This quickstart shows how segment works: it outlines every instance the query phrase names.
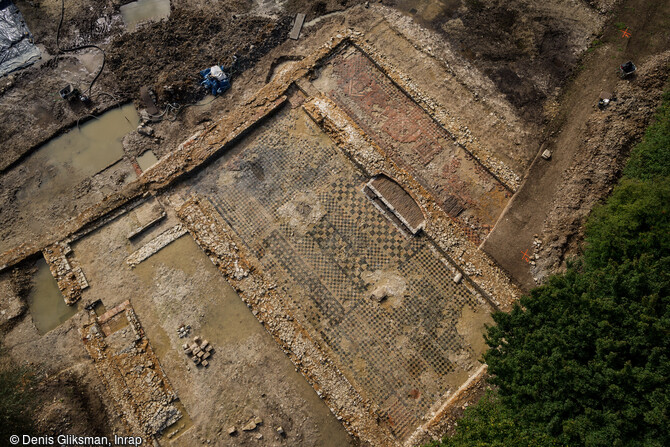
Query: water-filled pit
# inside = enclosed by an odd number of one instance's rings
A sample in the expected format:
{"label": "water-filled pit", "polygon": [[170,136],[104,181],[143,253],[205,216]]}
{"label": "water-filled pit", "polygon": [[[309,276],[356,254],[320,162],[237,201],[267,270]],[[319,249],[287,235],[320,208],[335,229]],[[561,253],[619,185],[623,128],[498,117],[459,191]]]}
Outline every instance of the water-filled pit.
{"label": "water-filled pit", "polygon": [[169,17],[170,11],[170,0],[140,0],[121,6],[120,9],[124,23],[129,30],[134,30],[137,26],[140,23],[148,21],[157,21]]}
{"label": "water-filled pit", "polygon": [[29,311],[35,325],[41,335],[43,335],[59,326],[77,313],[78,309],[77,305],[70,306],[66,304],[55,280],[51,273],[47,264],[42,257],[36,264],[37,271],[33,279],[33,286],[28,298]]}
{"label": "water-filled pit", "polygon": [[17,245],[24,239],[46,234],[53,229],[53,222],[77,213],[77,208],[92,205],[114,190],[135,179],[136,175],[129,160],[124,158],[122,139],[126,134],[136,129],[139,122],[139,117],[133,105],[129,104],[109,111],[76,127],[43,145],[25,159],[20,165],[2,173],[0,177],[0,187],[14,192],[3,197],[7,202],[0,201],[0,208],[14,214],[12,225],[0,227],[0,252]]}
{"label": "water-filled pit", "polygon": [[142,171],[145,171],[158,162],[158,158],[156,156],[151,150],[147,150],[139,156],[136,159]]}

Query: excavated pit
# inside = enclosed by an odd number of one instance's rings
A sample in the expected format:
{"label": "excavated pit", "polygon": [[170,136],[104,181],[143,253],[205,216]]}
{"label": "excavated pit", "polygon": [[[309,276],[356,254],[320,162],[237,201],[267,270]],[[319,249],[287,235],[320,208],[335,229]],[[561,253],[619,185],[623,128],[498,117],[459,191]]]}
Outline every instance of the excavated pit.
{"label": "excavated pit", "polygon": [[37,262],[35,266],[37,270],[33,280],[34,282],[31,293],[28,297],[28,309],[34,323],[40,334],[43,335],[64,323],[78,311],[78,306],[70,306],[66,304],[56,282],[51,273],[48,266],[45,261],[41,259]]}
{"label": "excavated pit", "polygon": [[[550,118],[557,91],[604,20],[591,5],[550,0],[543,11],[521,2],[398,0],[393,8],[374,2],[344,10],[351,2],[227,2],[219,8],[200,1],[141,0],[137,2],[101,2],[74,21],[68,8],[63,39],[98,38],[109,52],[109,76],[100,82],[95,115],[130,97],[138,100],[77,125],[85,110],[60,102],[48,103],[48,94],[67,78],[82,83],[96,71],[99,55],[93,51],[51,58],[29,70],[63,74],[38,86],[21,75],[0,88],[7,98],[29,97],[29,120],[22,108],[1,125],[11,146],[0,171],[0,285],[18,301],[17,272],[29,272],[39,252],[48,260],[38,266],[26,316],[13,310],[2,340],[13,358],[37,360],[51,375],[67,369],[97,396],[106,432],[141,436],[173,447],[198,445],[413,446],[442,435],[484,387],[484,330],[495,310],[508,310],[519,297],[528,266],[518,275],[519,249],[530,238],[524,233],[510,243],[516,216],[536,172],[542,121]],[[232,68],[234,84],[223,97],[202,99],[197,72],[215,61]],[[34,5],[24,6],[31,30],[54,52],[54,27]],[[140,90],[154,93],[164,121],[137,117]],[[295,11],[308,14],[298,41],[287,39]],[[70,132],[39,146],[45,138],[69,126]],[[638,70],[645,77],[666,59]],[[192,106],[168,114],[173,101]],[[24,120],[35,128],[27,131],[12,124]],[[618,88],[625,94],[641,96],[634,88]],[[44,4],[52,16],[61,9]]]}

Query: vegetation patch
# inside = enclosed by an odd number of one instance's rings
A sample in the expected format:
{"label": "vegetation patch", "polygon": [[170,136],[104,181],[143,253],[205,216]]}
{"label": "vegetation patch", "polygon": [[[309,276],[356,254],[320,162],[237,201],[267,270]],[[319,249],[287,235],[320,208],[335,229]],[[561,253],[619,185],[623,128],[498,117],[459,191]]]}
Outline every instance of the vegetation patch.
{"label": "vegetation patch", "polygon": [[670,411],[670,217],[670,92],[666,92],[654,124],[649,127],[642,142],[634,148],[624,176],[606,203],[594,210],[586,226],[585,248],[582,257],[572,263],[564,274],[554,276],[521,300],[510,313],[493,314],[496,325],[488,328],[487,341],[490,349],[485,355],[494,388],[475,406],[467,410],[454,435],[431,446],[670,446],[668,418]]}
{"label": "vegetation patch", "polygon": [[5,351],[0,353],[3,358],[0,367],[0,439],[8,440],[11,435],[22,434],[33,434],[35,430],[33,418],[33,411],[35,399],[34,384],[34,377],[33,372],[25,368],[18,368],[8,362]]}

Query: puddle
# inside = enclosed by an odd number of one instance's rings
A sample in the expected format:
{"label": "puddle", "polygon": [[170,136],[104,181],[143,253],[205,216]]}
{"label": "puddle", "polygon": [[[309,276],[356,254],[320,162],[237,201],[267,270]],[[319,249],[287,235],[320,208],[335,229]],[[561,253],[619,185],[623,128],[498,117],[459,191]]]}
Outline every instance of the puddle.
{"label": "puddle", "polygon": [[122,139],[127,133],[136,129],[139,117],[133,105],[129,104],[120,108],[115,108],[93,119],[48,142],[33,153],[19,166],[3,174],[0,178],[0,189],[5,184],[17,189],[14,202],[15,216],[25,232],[0,233],[0,252],[15,246],[23,240],[45,233],[53,226],[53,219],[72,213],[74,209],[63,206],[62,199],[79,198],[79,206],[86,207],[94,201],[102,199],[103,195],[136,178],[131,163],[124,158]]}
{"label": "puddle", "polygon": [[59,166],[69,166],[85,176],[90,176],[111,165],[124,156],[123,146],[121,142],[124,135],[136,129],[139,122],[139,117],[133,105],[129,104],[119,108],[115,108],[94,119],[89,121],[51,141],[38,150],[39,155],[48,159],[50,165]]}
{"label": "puddle", "polygon": [[143,172],[147,170],[152,166],[158,162],[158,158],[155,155],[151,150],[147,150],[135,159]]}
{"label": "puddle", "polygon": [[[177,316],[177,325],[189,323],[190,319],[188,311],[190,302],[209,302],[205,307],[196,313],[206,315],[206,319],[196,333],[192,332],[190,336],[197,335],[210,341],[217,351],[212,358],[212,365],[226,360],[219,354],[232,347],[245,345],[249,339],[260,338],[267,349],[280,349],[254,316],[236,292],[218,271],[190,236],[184,236],[175,241],[137,266],[133,271],[145,284],[155,284],[164,281],[168,283],[170,290],[178,290],[183,287],[189,298],[177,300],[175,308],[163,302],[157,303],[156,312],[162,314],[164,319],[171,315]],[[282,354],[279,361],[272,365],[277,374],[297,392],[318,428],[319,438],[316,444],[323,447],[339,447],[351,445],[349,437],[343,427],[330,412],[301,374],[296,371],[291,361]],[[169,338],[161,326],[147,325],[146,329],[153,347],[159,358],[163,359],[172,348]],[[188,283],[188,279],[199,275],[203,270],[213,275],[212,280],[205,286],[193,287]],[[189,427],[188,418],[175,424],[176,428],[183,421],[184,425],[172,438],[181,434]],[[161,439],[169,438],[170,428]],[[217,301],[207,300],[211,296],[217,296]],[[158,295],[165,296],[159,285]]]}
{"label": "puddle", "polygon": [[147,21],[157,21],[168,18],[170,13],[170,0],[138,0],[138,1],[121,6],[120,9],[124,23],[129,30],[134,30],[139,23]]}
{"label": "puddle", "polygon": [[32,317],[34,323],[40,334],[43,335],[59,326],[77,313],[78,309],[76,305],[70,306],[66,304],[54,278],[53,277],[45,260],[42,258],[36,263],[37,271],[33,279],[33,287],[28,298],[29,311]]}

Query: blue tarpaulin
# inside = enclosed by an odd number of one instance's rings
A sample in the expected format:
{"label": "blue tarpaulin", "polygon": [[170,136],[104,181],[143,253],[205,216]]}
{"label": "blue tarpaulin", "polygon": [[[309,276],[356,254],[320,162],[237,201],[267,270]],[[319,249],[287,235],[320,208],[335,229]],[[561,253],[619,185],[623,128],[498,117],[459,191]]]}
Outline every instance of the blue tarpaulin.
{"label": "blue tarpaulin", "polygon": [[201,83],[204,87],[210,90],[211,94],[215,96],[224,92],[230,88],[230,83],[228,77],[223,71],[222,67],[218,66],[214,66],[201,71],[200,74],[204,79]]}

